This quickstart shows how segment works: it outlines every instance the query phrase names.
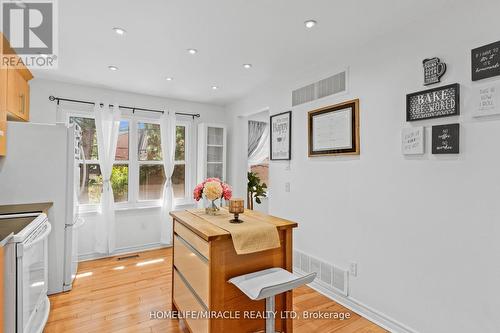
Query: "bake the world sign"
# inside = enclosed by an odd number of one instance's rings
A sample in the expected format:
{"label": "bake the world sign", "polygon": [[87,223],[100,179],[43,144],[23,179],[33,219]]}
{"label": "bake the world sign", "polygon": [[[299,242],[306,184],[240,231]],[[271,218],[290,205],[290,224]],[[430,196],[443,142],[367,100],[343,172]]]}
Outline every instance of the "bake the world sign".
{"label": "bake the world sign", "polygon": [[459,93],[460,87],[458,83],[437,88],[427,90],[410,94],[407,95],[406,102],[406,121],[412,121],[435,118],[459,115],[460,102],[459,101]]}

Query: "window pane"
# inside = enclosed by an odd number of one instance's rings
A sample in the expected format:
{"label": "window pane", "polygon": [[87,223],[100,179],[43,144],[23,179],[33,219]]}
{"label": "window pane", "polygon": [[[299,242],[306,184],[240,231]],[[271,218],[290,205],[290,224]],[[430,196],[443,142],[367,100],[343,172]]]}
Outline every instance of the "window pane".
{"label": "window pane", "polygon": [[176,129],[176,143],[175,160],[178,161],[184,161],[185,159],[185,138],[186,130],[185,126],[177,126]]}
{"label": "window pane", "polygon": [[98,160],[98,156],[97,137],[96,131],[95,120],[90,118],[78,117],[70,117],[70,123],[76,123],[81,127],[82,131],[82,142],[83,150],[85,154],[85,160]]}
{"label": "window pane", "polygon": [[81,183],[83,186],[82,190],[79,194],[79,204],[94,204],[99,203],[101,198],[102,182],[102,177],[99,165],[97,164],[87,164],[84,169],[82,164],[80,164],[80,175]]}
{"label": "window pane", "polygon": [[222,180],[224,180],[222,176],[223,170],[223,164],[221,163],[208,163],[207,166],[207,177],[210,178],[218,178]]}
{"label": "window pane", "polygon": [[121,120],[120,122],[119,133],[117,144],[117,146],[115,160],[128,160],[129,158],[129,122],[125,120]]}
{"label": "window pane", "polygon": [[209,127],[208,126],[207,139],[208,145],[222,145],[223,143],[223,128]]}
{"label": "window pane", "polygon": [[139,187],[139,200],[156,200],[162,198],[163,186],[165,179],[163,165],[140,165],[139,172],[140,172]]}
{"label": "window pane", "polygon": [[128,201],[128,192],[129,170],[128,165],[114,165],[113,168],[111,178],[111,182],[113,190],[114,200],[116,202],[124,202]]}
{"label": "window pane", "polygon": [[140,161],[161,161],[162,159],[161,147],[160,128],[159,124],[144,123],[138,122],[138,157]]}
{"label": "window pane", "polygon": [[174,194],[174,198],[184,198],[185,196],[185,165],[183,164],[181,165],[175,165],[172,177],[173,190]]}

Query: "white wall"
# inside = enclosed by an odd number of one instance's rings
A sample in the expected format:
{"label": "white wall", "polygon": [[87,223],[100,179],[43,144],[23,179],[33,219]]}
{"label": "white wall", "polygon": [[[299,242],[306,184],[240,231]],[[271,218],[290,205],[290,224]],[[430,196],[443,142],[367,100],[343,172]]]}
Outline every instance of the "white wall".
{"label": "white wall", "polygon": [[[472,119],[472,89],[478,86],[470,80],[470,49],[499,40],[498,15],[500,5],[499,1],[459,2],[450,2],[450,10],[427,18],[419,18],[404,28],[342,54],[311,54],[311,59],[330,59],[322,62],[313,61],[288,77],[279,78],[228,107],[233,119],[230,153],[232,160],[230,179],[238,196],[244,192],[244,144],[238,134],[245,124],[241,116],[269,106],[271,114],[293,110],[292,162],[271,162],[271,195],[269,205],[270,213],[299,222],[294,239],[296,248],[313,256],[347,269],[350,262],[358,262],[358,276],[350,278],[350,298],[415,331],[429,333],[456,332],[500,332],[500,264],[500,206],[498,202],[500,195],[500,118]],[[307,157],[307,111],[354,98],[360,98],[361,153],[360,157]],[[405,122],[405,95],[423,89],[422,59],[437,55],[449,65],[442,84],[461,83],[462,116],[410,123]],[[350,91],[347,95],[331,97],[296,107],[291,108],[291,91],[340,71],[350,66]],[[461,153],[457,156],[438,156],[430,154],[430,125],[461,122]],[[407,159],[401,155],[400,139],[402,127],[424,125],[427,129],[426,155]],[[291,182],[291,193],[285,193],[285,182]]]}
{"label": "white wall", "polygon": [[[63,111],[57,111],[56,104],[47,98],[51,95],[67,98],[94,101],[96,100],[124,105],[158,109],[164,109],[188,113],[198,113],[202,116],[192,122],[192,133],[191,160],[196,165],[196,130],[198,122],[226,122],[224,109],[217,106],[163,98],[107,89],[105,88],[85,86],[35,78],[31,83],[30,121],[37,123],[53,123],[64,120]],[[160,216],[160,208],[149,208],[121,211],[116,212],[116,240],[117,252],[131,251],[142,248],[159,246],[160,233],[159,226],[167,218]],[[96,213],[84,213],[87,223],[79,230],[79,253],[82,258],[90,258],[96,256],[93,250],[94,246],[93,235],[95,224],[99,222],[100,216]],[[91,107],[68,103],[64,103],[64,109],[74,109],[91,111]],[[194,164],[191,175],[194,183],[196,172],[196,168]],[[192,118],[180,117],[187,120]]]}

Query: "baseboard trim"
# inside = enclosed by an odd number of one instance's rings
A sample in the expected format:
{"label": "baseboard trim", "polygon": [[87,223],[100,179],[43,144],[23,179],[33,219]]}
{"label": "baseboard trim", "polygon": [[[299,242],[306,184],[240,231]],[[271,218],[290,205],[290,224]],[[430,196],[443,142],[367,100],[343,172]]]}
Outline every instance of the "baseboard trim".
{"label": "baseboard trim", "polygon": [[[332,290],[326,288],[316,281],[315,281],[308,285],[308,286],[325,296],[342,305],[352,311],[360,315],[387,330],[394,333],[419,333],[412,329],[388,316],[368,306],[349,296],[344,296]],[[304,273],[294,268],[294,273],[301,276],[305,275]]]}
{"label": "baseboard trim", "polygon": [[172,245],[167,245],[160,243],[152,243],[138,246],[125,247],[116,249],[113,253],[109,254],[93,253],[83,254],[78,256],[78,261],[80,262],[99,259],[111,257],[118,255],[127,254],[146,251],[159,249],[164,248],[172,247]]}

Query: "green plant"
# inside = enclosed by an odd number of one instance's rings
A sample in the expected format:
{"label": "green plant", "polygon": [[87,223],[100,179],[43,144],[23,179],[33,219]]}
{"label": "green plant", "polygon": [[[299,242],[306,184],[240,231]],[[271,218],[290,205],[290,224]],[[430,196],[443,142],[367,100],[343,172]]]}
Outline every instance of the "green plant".
{"label": "green plant", "polygon": [[261,198],[265,198],[267,195],[267,186],[265,183],[261,183],[261,179],[256,173],[252,172],[248,172],[247,176],[248,180],[247,187],[247,209],[253,209],[253,205],[254,199],[256,203],[261,204]]}

